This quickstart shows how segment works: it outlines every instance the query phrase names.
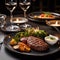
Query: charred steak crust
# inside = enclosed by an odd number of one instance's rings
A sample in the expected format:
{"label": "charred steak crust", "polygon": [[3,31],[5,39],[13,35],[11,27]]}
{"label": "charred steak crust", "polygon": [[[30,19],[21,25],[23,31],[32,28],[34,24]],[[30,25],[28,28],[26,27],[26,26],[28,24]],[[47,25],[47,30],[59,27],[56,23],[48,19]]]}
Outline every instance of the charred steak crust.
{"label": "charred steak crust", "polygon": [[41,39],[36,37],[30,36],[29,35],[27,42],[28,46],[32,49],[38,51],[46,51],[49,47],[49,45]]}

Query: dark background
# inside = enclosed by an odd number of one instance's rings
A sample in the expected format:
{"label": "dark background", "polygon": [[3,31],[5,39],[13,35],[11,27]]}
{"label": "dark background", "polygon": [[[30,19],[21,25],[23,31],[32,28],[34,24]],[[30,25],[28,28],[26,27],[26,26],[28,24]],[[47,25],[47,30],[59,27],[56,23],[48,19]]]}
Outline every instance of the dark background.
{"label": "dark background", "polygon": [[[34,1],[31,0],[31,5],[29,9],[28,8],[28,13],[30,13],[30,12],[39,10],[39,6],[40,0]],[[3,13],[9,15],[10,12],[7,10],[5,4],[5,0],[0,0],[0,13]],[[16,8],[13,12],[13,14],[19,14],[23,13],[23,11],[19,6],[19,4],[18,4]],[[20,0],[17,0],[17,3],[19,3],[19,1]]]}
{"label": "dark background", "polygon": [[[52,11],[52,12],[55,12],[55,0],[42,0],[42,5],[43,7],[42,8],[43,8],[43,11]],[[39,11],[40,10],[40,0],[31,0],[31,5],[30,8],[29,8],[27,13],[34,12],[34,11]],[[3,14],[9,15],[11,13],[6,9],[6,6],[5,6],[5,0],[0,0],[0,13],[3,13]],[[21,14],[24,12],[21,10],[21,8],[19,7],[19,5],[17,5],[17,8],[13,12],[14,15]],[[17,0],[19,4],[19,1]],[[59,5],[60,3],[58,3]],[[58,0],[57,1],[58,1]],[[60,1],[59,1],[60,2]]]}

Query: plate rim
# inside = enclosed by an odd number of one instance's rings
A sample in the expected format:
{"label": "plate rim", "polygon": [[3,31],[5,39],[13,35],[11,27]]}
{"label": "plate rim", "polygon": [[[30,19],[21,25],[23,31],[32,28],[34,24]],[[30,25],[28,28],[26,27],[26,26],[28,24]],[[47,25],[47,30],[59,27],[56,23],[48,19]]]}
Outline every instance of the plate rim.
{"label": "plate rim", "polygon": [[[35,11],[37,12],[32,12],[28,14],[28,17],[32,19],[34,19],[34,18],[30,16],[30,14],[35,13],[39,13],[48,12],[54,14],[58,17],[60,16],[60,14],[58,13],[46,11],[41,11],[43,12],[37,11],[39,12]],[[54,18],[50,19],[52,18],[36,18],[36,19],[47,20],[48,19],[49,20],[56,19],[56,17]]]}

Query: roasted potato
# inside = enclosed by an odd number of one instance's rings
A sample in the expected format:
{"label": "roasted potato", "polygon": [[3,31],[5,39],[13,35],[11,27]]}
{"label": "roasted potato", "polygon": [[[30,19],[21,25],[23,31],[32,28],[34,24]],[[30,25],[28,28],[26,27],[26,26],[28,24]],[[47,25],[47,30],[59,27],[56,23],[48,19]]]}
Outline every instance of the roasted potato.
{"label": "roasted potato", "polygon": [[19,50],[22,51],[29,52],[31,50],[29,46],[28,46],[24,43],[22,42],[17,43],[19,44]]}
{"label": "roasted potato", "polygon": [[18,43],[14,40],[16,39],[12,39],[10,42],[10,45],[14,45]]}

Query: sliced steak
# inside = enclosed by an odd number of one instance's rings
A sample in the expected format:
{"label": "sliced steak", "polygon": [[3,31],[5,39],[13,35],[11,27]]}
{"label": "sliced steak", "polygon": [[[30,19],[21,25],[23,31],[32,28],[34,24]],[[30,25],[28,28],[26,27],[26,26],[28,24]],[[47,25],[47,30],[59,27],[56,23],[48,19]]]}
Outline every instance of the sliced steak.
{"label": "sliced steak", "polygon": [[27,44],[28,37],[23,37],[19,40],[21,41],[26,44]]}
{"label": "sliced steak", "polygon": [[29,36],[27,42],[28,46],[32,49],[38,51],[44,51],[48,49],[49,48],[48,44],[43,41],[42,39],[31,36]]}

